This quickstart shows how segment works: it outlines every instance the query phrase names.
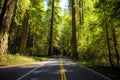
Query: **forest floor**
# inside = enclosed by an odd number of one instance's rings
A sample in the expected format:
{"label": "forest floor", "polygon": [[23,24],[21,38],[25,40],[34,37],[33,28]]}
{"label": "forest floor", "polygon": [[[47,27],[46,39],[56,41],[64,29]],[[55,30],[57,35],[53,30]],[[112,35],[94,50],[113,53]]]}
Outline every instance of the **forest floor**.
{"label": "forest floor", "polygon": [[0,56],[0,66],[10,66],[15,65],[13,66],[18,65],[30,64],[36,62],[45,61],[49,59],[47,57],[43,57],[31,56],[25,56],[17,54],[13,55],[14,54],[8,54]]}
{"label": "forest floor", "polygon": [[111,79],[112,80],[120,80],[120,68],[112,68],[109,66],[102,66],[98,64],[97,65],[89,62],[83,62],[85,63],[78,61],[74,61],[85,66],[103,75]]}

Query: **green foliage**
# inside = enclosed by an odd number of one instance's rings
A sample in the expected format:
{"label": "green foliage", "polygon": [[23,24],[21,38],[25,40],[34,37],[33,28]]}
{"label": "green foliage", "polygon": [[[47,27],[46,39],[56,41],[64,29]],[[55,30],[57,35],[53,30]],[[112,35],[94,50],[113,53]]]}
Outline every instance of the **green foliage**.
{"label": "green foliage", "polygon": [[4,0],[0,0],[0,15],[3,7]]}
{"label": "green foliage", "polygon": [[[76,6],[75,4],[77,14],[76,19],[77,17],[77,34],[78,46],[77,44],[78,50],[77,48],[79,55],[79,60],[84,61],[90,61],[88,60],[95,62],[108,64],[108,52],[106,36],[105,19],[107,24],[108,30],[109,36],[108,34],[110,44],[110,48],[112,56],[112,61],[113,59],[114,64],[116,64],[116,54],[114,44],[114,39],[112,31],[113,27],[115,29],[115,33],[117,45],[118,52],[120,52],[120,35],[119,37],[120,31],[120,5],[120,1],[118,0],[76,0]],[[25,51],[27,56],[28,55],[47,55],[48,51],[49,41],[49,34],[51,18],[52,11],[52,0],[46,0],[48,8],[46,10],[44,7],[44,0],[17,0],[17,2],[16,7],[14,12],[14,16],[10,30],[9,43],[9,51],[14,54],[18,52],[18,50],[20,39],[20,34],[22,30],[23,18],[26,10],[29,10],[29,15],[28,28],[29,28],[27,36],[28,37],[27,42],[27,46]],[[64,10],[64,14],[62,14],[60,4],[60,0],[55,0],[55,5],[53,27],[53,51],[56,52],[60,50],[61,53],[70,57],[72,56],[71,48],[71,44],[72,22],[71,0],[68,0],[69,4],[67,4],[68,7]],[[3,0],[1,0],[0,3],[0,11],[1,13],[3,2]],[[83,1],[83,5],[82,6],[82,1]]]}
{"label": "green foliage", "polygon": [[[14,19],[17,25],[22,25],[22,21],[25,13],[27,9],[28,10],[29,10],[30,2],[30,0],[18,0],[17,3],[16,8],[17,6],[16,11],[16,13]],[[23,4],[24,4],[24,5],[23,6]]]}
{"label": "green foliage", "polygon": [[14,55],[9,54],[0,56],[0,65],[15,65],[26,64],[33,63],[39,61],[44,61],[49,59],[45,57],[39,57],[29,56],[31,57],[27,56],[22,56],[17,53],[18,54]]}
{"label": "green foliage", "polygon": [[69,56],[73,54],[70,54],[71,52],[71,30],[72,32],[71,25],[71,16],[70,18],[71,14],[67,13],[65,14],[64,15],[62,19],[62,28],[60,38],[60,49],[62,54],[64,55],[68,55]]}
{"label": "green foliage", "polygon": [[[105,23],[104,18],[106,17],[108,25],[109,36],[110,42],[111,52],[112,50],[113,61],[116,62],[115,59],[114,42],[113,43],[112,27],[116,28],[115,29],[115,34],[117,39],[117,43],[119,40],[119,37],[120,31],[118,26],[120,26],[119,23],[119,13],[118,15],[119,9],[117,4],[119,4],[119,1],[114,1],[108,0],[104,1],[104,6],[103,4],[103,0],[78,0],[77,2],[76,0],[77,16],[77,33],[78,45],[79,59],[83,61],[85,60],[90,61],[101,63],[109,64],[108,56],[108,52],[106,36],[105,27]],[[60,39],[61,45],[60,45],[62,53],[70,56],[71,51],[71,47],[70,49],[69,44],[71,44],[71,32],[70,28],[71,24],[71,15],[67,16],[67,14],[70,12],[68,11],[64,16],[62,26],[63,26],[61,32],[61,37]],[[80,23],[81,17],[81,13],[85,14],[84,15],[83,17],[84,19],[84,23],[82,24]],[[68,9],[69,10],[71,10],[71,1],[68,3],[70,3]],[[105,8],[105,12],[106,16],[105,17],[103,12]],[[117,45],[118,50],[119,48],[119,44],[118,42]],[[82,8],[82,2],[80,1],[83,1],[83,11]]]}

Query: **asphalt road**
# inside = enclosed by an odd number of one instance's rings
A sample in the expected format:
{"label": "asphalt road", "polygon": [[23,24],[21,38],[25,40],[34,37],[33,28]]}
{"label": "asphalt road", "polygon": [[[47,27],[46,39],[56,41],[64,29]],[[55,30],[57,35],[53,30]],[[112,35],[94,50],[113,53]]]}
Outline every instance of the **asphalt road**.
{"label": "asphalt road", "polygon": [[4,68],[0,68],[0,80],[111,80],[106,77],[100,74],[95,72],[90,69],[83,66],[75,63],[69,60],[70,59],[62,58],[52,58],[48,61],[47,61],[35,64],[21,66],[11,67]]}

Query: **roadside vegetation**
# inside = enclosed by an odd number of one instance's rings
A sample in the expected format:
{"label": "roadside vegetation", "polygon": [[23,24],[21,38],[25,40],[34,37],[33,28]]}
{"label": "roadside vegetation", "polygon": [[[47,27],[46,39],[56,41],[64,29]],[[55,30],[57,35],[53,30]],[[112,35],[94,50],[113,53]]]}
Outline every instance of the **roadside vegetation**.
{"label": "roadside vegetation", "polygon": [[43,57],[31,56],[24,56],[17,54],[16,55],[10,54],[6,54],[8,55],[4,55],[0,56],[0,66],[4,66],[15,65],[28,64],[36,62],[48,60],[48,58],[47,57]]}
{"label": "roadside vegetation", "polygon": [[111,68],[111,67],[104,64],[104,65],[99,63],[95,63],[87,61],[77,61],[79,60],[75,61],[77,63],[81,65],[83,65],[101,74],[111,79],[112,80],[119,80],[120,78],[119,74],[120,75],[119,71],[120,73],[120,69],[118,68]]}
{"label": "roadside vegetation", "polygon": [[[5,65],[23,64],[30,63],[35,61],[44,60],[44,58],[40,57],[32,57],[38,55],[43,55],[49,57],[54,56],[52,55],[62,54],[63,56],[67,56],[74,60],[78,60],[83,63],[80,63],[86,65],[89,67],[93,67],[97,65],[102,66],[105,72],[108,69],[114,73],[119,72],[120,66],[120,0],[0,0],[0,58],[0,64]],[[5,54],[8,52],[15,55]],[[27,56],[19,56],[22,55],[30,55],[29,57]],[[114,75],[108,74],[112,76]],[[65,5],[62,4],[65,3]],[[60,2],[62,1],[63,3]],[[86,61],[88,62],[83,62]]]}

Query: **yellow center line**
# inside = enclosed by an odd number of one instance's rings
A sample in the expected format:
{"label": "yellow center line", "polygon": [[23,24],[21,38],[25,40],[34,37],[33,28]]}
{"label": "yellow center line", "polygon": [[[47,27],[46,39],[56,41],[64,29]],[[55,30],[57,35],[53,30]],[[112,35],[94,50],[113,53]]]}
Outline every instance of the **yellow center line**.
{"label": "yellow center line", "polygon": [[65,71],[63,65],[61,55],[60,58],[60,68],[61,76],[61,80],[66,80],[66,76]]}

